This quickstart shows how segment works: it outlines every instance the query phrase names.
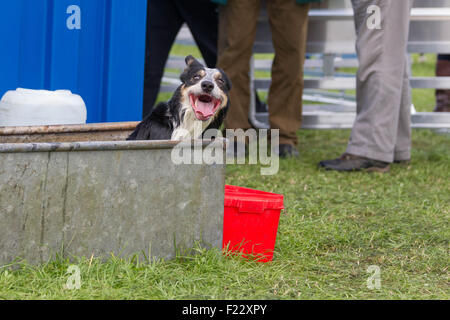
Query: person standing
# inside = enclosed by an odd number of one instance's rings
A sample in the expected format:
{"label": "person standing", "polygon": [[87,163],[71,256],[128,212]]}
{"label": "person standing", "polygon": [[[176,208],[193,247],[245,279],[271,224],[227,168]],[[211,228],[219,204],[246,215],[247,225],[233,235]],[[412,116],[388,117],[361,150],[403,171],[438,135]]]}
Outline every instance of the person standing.
{"label": "person standing", "polygon": [[151,113],[159,92],[161,80],[164,73],[164,68],[173,44],[183,24],[186,23],[192,33],[207,66],[211,68],[215,67],[217,60],[218,22],[217,5],[208,0],[182,1],[184,0],[150,0],[148,3],[146,44],[146,59],[144,83],[144,99],[143,114],[144,118]]}
{"label": "person standing", "polygon": [[[329,170],[344,171],[365,171],[388,172],[392,162],[409,162],[411,155],[411,91],[409,79],[410,69],[407,51],[410,17],[413,0],[351,0],[354,9],[357,38],[356,46],[360,65],[357,75],[357,114],[346,152],[338,159],[323,161],[319,163],[319,167]],[[379,8],[380,26],[375,26],[368,21],[373,21],[374,8]]]}
{"label": "person standing", "polygon": [[[305,61],[308,18],[308,13],[311,2],[318,2],[322,0],[267,0],[267,8],[275,52],[275,57],[272,68],[272,80],[268,97],[270,129],[280,129],[280,140],[279,153],[281,157],[298,156],[298,141],[296,133],[301,126],[302,116],[303,67]],[[250,61],[253,51],[253,47],[262,0],[214,0],[221,4],[219,11],[219,46],[218,67],[225,71],[233,84],[230,99],[230,108],[225,121],[225,129],[248,129],[252,127],[248,119],[250,100]]]}

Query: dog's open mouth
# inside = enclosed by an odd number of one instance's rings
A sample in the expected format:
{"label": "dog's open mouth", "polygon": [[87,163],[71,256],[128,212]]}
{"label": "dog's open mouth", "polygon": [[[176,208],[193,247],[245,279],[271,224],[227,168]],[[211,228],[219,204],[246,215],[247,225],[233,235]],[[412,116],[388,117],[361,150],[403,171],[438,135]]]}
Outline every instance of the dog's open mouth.
{"label": "dog's open mouth", "polygon": [[195,115],[198,120],[205,121],[211,118],[215,113],[220,106],[221,100],[217,99],[212,96],[208,94],[203,94],[196,96],[192,94],[190,96],[190,101],[195,113]]}

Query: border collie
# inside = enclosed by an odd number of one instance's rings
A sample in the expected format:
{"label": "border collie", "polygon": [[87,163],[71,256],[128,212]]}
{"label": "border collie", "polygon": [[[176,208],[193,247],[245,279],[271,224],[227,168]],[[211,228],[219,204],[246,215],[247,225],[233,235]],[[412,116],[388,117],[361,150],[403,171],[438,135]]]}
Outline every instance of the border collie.
{"label": "border collie", "polygon": [[202,138],[193,136],[195,127],[201,126],[202,133],[209,129],[219,129],[226,115],[229,105],[229,92],[231,88],[230,80],[222,70],[207,68],[192,56],[187,56],[185,60],[188,65],[180,77],[182,84],[178,87],[173,96],[168,102],[163,102],[157,105],[150,115],[141,122],[127,140],[179,140],[195,138]]}

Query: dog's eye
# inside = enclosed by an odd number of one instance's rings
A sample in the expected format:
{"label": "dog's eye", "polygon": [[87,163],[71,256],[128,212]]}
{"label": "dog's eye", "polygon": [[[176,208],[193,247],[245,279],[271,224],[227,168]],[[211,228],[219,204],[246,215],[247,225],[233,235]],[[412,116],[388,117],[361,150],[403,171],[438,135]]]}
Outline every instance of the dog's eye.
{"label": "dog's eye", "polygon": [[199,81],[201,78],[201,76],[199,75],[195,75],[192,79],[195,81]]}
{"label": "dog's eye", "polygon": [[223,79],[219,78],[218,77],[217,82],[220,84],[224,84],[225,83]]}

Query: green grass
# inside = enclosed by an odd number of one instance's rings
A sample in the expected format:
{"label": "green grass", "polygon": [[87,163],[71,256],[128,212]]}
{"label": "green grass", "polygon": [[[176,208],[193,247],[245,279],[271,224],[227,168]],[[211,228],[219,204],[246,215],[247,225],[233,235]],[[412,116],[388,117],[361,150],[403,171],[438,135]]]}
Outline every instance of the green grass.
{"label": "green grass", "polygon": [[[360,173],[345,174],[319,171],[316,167],[318,161],[336,156],[344,150],[350,131],[311,131],[301,130],[299,134],[301,149],[301,158],[297,160],[281,160],[279,174],[262,178],[258,166],[228,166],[226,183],[284,194],[286,209],[281,216],[273,263],[263,264],[223,256],[219,250],[206,251],[199,248],[195,255],[178,257],[171,261],[148,262],[113,258],[104,263],[94,259],[79,259],[73,262],[81,268],[81,290],[65,290],[64,286],[69,276],[65,273],[70,263],[65,260],[54,261],[38,268],[23,264],[9,270],[0,269],[0,298],[7,299],[449,299],[449,251],[450,227],[449,223],[450,183],[450,137],[428,131],[414,131],[413,163],[408,166],[394,165],[390,173],[385,175]],[[370,290],[366,287],[367,269],[371,264],[381,267],[381,290]]]}
{"label": "green grass", "polygon": [[[424,112],[430,112],[434,110],[436,104],[435,101],[435,90],[431,89],[413,89],[412,94],[413,102],[415,106],[417,111]],[[437,58],[436,55],[430,54],[425,55],[426,59],[425,61],[419,61],[419,54],[412,55],[413,60],[412,71],[412,75],[416,77],[435,77],[435,67]]]}
{"label": "green grass", "polygon": [[195,57],[196,58],[201,58],[202,56],[200,51],[197,46],[183,45],[175,43],[172,47],[170,54],[170,55],[182,57],[186,57],[187,55],[191,55]]}

